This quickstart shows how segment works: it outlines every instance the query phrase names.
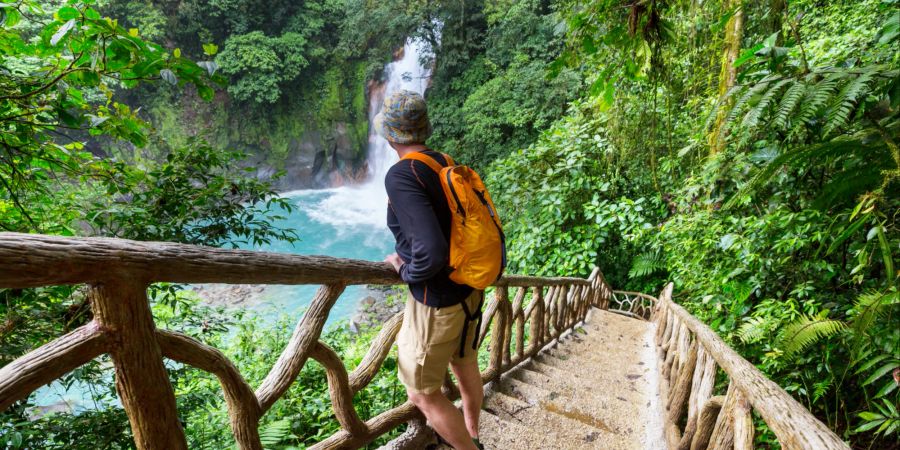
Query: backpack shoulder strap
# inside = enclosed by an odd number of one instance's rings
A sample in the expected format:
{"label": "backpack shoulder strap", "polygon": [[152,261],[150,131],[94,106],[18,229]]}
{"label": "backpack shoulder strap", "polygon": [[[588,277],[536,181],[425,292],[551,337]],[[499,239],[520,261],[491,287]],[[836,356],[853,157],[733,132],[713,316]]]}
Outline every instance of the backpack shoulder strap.
{"label": "backpack shoulder strap", "polygon": [[[424,153],[420,152],[412,152],[407,154],[401,159],[405,160],[409,159],[419,161],[424,163],[437,173],[440,174],[443,168],[438,161]],[[454,165],[453,160],[447,155],[442,153],[442,154],[449,164],[450,166]]]}

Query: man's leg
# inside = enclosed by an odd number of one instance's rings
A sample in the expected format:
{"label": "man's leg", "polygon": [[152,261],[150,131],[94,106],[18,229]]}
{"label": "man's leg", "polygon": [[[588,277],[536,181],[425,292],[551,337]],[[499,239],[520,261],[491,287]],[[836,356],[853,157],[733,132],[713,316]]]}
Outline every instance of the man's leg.
{"label": "man's leg", "polygon": [[483,401],[484,394],[480,371],[477,364],[477,360],[461,362],[450,364],[455,376],[459,383],[465,422],[469,435],[473,438],[478,438],[480,413]]}
{"label": "man's leg", "polygon": [[460,412],[444,395],[442,391],[438,390],[429,394],[419,394],[408,391],[408,397],[423,413],[434,430],[456,450],[477,450],[466,429],[466,425]]}

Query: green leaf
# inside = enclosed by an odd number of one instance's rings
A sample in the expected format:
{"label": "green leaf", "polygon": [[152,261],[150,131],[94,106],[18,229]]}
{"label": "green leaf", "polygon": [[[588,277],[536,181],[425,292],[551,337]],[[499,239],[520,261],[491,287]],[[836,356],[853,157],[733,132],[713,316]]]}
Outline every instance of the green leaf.
{"label": "green leaf", "polygon": [[880,398],[884,397],[892,392],[897,389],[898,385],[891,376],[885,383],[879,391],[875,394],[874,398]]}
{"label": "green leaf", "polygon": [[19,23],[21,19],[21,13],[16,9],[11,7],[9,8],[3,8],[2,11],[5,15],[5,25],[10,28],[13,27]]}
{"label": "green leaf", "polygon": [[57,15],[59,19],[67,21],[76,18],[80,16],[78,10],[70,6],[66,6],[58,10]]}
{"label": "green leaf", "polygon": [[197,63],[198,66],[205,69],[209,75],[209,76],[213,76],[219,67],[217,63],[213,61],[202,61]]}
{"label": "green leaf", "polygon": [[208,44],[203,44],[202,46],[204,53],[208,56],[214,56],[218,51],[218,46],[212,43],[206,43]]}
{"label": "green leaf", "polygon": [[868,385],[872,383],[881,377],[890,372],[894,369],[900,367],[900,362],[895,361],[884,365],[871,374],[866,380],[862,382],[862,385]]}
{"label": "green leaf", "polygon": [[197,87],[198,94],[203,100],[210,101],[213,99],[215,93],[213,89],[206,85],[199,84],[195,87]]}
{"label": "green leaf", "polygon": [[100,20],[101,16],[99,12],[92,8],[89,7],[84,9],[84,15],[87,19],[94,20]]}
{"label": "green leaf", "polygon": [[734,65],[735,68],[738,68],[750,61],[756,57],[755,53],[764,47],[764,43],[759,43],[748,49],[743,52],[738,59],[735,60]]}
{"label": "green leaf", "polygon": [[858,219],[840,233],[828,248],[825,255],[829,255],[833,252],[845,241],[862,227],[869,220],[869,216],[863,216]]}
{"label": "green leaf", "polygon": [[889,285],[892,285],[896,275],[893,262],[891,249],[884,231],[884,225],[880,224],[877,228],[878,229],[877,234],[878,235],[881,252],[884,263]]}

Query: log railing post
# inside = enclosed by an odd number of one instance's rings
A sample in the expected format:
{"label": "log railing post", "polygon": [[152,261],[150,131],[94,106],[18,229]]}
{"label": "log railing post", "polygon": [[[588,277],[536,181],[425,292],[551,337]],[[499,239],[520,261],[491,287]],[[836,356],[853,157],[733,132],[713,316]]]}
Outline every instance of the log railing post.
{"label": "log railing post", "polygon": [[734,438],[733,415],[738,403],[745,401],[743,395],[733,382],[729,386],[726,394],[723,406],[717,418],[716,423],[709,441],[709,450],[724,450],[733,448]]}
{"label": "log railing post", "polygon": [[738,401],[733,412],[734,444],[734,450],[753,450],[754,432],[751,407],[747,398],[741,398]]}
{"label": "log railing post", "polygon": [[496,286],[494,293],[497,303],[497,310],[491,335],[490,350],[490,358],[487,372],[491,374],[492,381],[498,381],[502,372],[503,357],[505,352],[504,345],[507,341],[505,335],[507,317],[504,304],[508,302],[508,292],[506,286]]}
{"label": "log railing post", "polygon": [[534,311],[531,319],[530,332],[530,340],[528,354],[532,355],[543,346],[543,318],[544,314],[543,291],[543,286],[533,286],[532,299]]}
{"label": "log railing post", "polygon": [[706,450],[708,446],[719,415],[725,400],[723,396],[713,396],[701,407],[698,419],[696,433],[690,438],[690,442],[678,446],[678,450]]}
{"label": "log railing post", "polygon": [[184,432],[178,418],[174,394],[156,337],[156,330],[146,292],[148,284],[140,280],[128,279],[123,275],[123,279],[105,281],[92,286],[90,298],[93,313],[98,324],[111,335],[111,356],[115,368],[117,392],[129,419],[137,449],[147,449],[174,450],[187,448]]}
{"label": "log railing post", "polygon": [[522,307],[527,290],[527,287],[521,287],[517,293],[515,301],[513,305],[512,313],[515,318],[516,352],[515,358],[519,361],[523,360],[525,351],[524,344],[524,335],[526,318]]}

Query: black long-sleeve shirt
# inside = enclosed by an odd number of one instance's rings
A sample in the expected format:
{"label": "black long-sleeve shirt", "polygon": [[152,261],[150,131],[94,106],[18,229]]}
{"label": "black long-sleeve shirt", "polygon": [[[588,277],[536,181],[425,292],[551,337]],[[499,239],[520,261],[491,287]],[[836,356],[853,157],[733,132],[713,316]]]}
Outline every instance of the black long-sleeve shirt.
{"label": "black long-sleeve shirt", "polygon": [[[437,174],[423,162],[408,159],[400,161],[390,168],[385,178],[385,185],[389,199],[387,223],[396,240],[395,250],[405,263],[400,267],[400,276],[409,286],[411,292],[418,301],[430,306],[440,307],[455,305],[470,295],[473,288],[449,280],[449,245],[451,221],[451,213]],[[440,153],[425,149],[424,154],[435,158],[442,165],[448,164]]]}

